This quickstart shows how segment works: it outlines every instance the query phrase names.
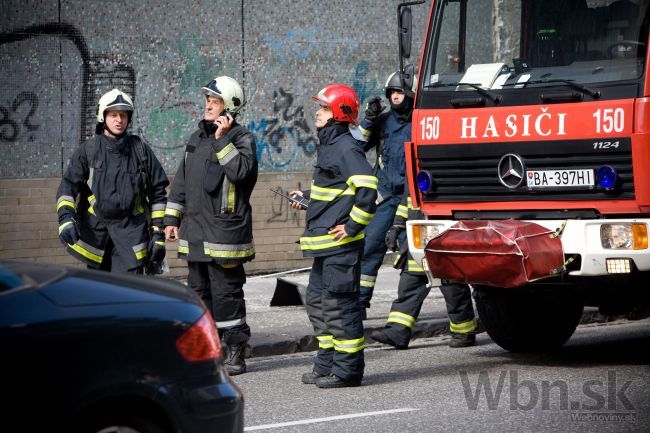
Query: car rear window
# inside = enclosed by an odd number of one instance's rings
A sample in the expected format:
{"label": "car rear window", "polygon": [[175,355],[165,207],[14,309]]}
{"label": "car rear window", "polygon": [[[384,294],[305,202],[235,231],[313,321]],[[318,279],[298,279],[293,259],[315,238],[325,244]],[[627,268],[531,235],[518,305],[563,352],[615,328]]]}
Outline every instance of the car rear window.
{"label": "car rear window", "polygon": [[10,262],[0,261],[0,293],[14,290],[40,287],[62,277],[66,274],[66,270],[59,267],[30,263]]}

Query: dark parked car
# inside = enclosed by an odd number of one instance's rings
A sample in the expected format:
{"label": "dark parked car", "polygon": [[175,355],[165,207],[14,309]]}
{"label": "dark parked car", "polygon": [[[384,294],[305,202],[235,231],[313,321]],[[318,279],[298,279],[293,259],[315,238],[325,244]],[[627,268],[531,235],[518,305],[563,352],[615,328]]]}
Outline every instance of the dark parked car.
{"label": "dark parked car", "polygon": [[196,295],[179,283],[159,278],[134,276],[64,268],[56,266],[0,261],[0,385],[4,403],[0,405],[0,430],[4,432],[83,432],[102,433],[243,432],[243,397],[223,368],[221,347],[214,321]]}

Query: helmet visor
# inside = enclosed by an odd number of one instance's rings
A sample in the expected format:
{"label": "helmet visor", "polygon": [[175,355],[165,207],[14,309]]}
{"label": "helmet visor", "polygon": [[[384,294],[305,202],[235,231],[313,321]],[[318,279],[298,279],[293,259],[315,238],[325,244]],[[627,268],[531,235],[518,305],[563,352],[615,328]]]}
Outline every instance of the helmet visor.
{"label": "helmet visor", "polygon": [[321,106],[325,106],[329,107],[329,103],[328,101],[321,98],[317,95],[313,95],[312,98],[317,104]]}
{"label": "helmet visor", "polygon": [[129,112],[133,111],[132,107],[131,107],[127,105],[111,105],[107,107],[106,106],[105,112],[110,111],[129,111]]}
{"label": "helmet visor", "polygon": [[217,86],[217,81],[214,79],[201,88],[203,94],[207,96],[214,96],[221,97],[222,93],[220,89]]}
{"label": "helmet visor", "polygon": [[104,111],[113,110],[129,111],[133,111],[133,105],[128,101],[120,94],[118,94],[115,100],[114,100],[107,105]]}

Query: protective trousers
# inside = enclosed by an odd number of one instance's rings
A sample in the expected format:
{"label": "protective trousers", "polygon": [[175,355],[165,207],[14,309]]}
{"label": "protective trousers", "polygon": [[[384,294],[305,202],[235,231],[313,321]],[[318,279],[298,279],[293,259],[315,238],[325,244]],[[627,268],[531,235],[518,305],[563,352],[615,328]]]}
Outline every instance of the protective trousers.
{"label": "protective trousers", "polygon": [[[398,288],[398,296],[392,305],[384,332],[393,341],[400,346],[408,346],[414,326],[419,315],[423,303],[431,289],[427,285],[428,281],[426,275],[422,273],[412,273],[404,270],[400,277]],[[461,284],[445,283],[440,288],[446,303],[446,307],[450,323],[450,331],[460,333],[467,333],[472,331],[476,328],[476,324],[469,286]]]}
{"label": "protective trousers", "polygon": [[102,261],[98,268],[87,264],[88,269],[98,269],[103,271],[142,274],[144,273],[144,267],[142,266],[134,268],[129,267],[132,261],[131,258],[123,259],[120,255],[120,250],[116,248],[110,237],[107,237],[106,244],[104,250],[103,260]]}
{"label": "protective trousers", "polygon": [[401,200],[401,196],[391,196],[378,205],[375,215],[366,229],[365,234],[365,244],[363,258],[361,266],[361,278],[360,299],[362,308],[369,308],[379,268],[382,265],[387,248],[385,244],[385,237],[386,233],[392,225],[396,210]]}
{"label": "protective trousers", "polygon": [[246,275],[242,264],[229,267],[211,262],[188,262],[188,286],[199,295],[211,313],[218,329],[221,340],[227,346],[244,344],[250,339],[250,329],[246,322],[246,309],[244,297],[243,286],[246,281]]}
{"label": "protective trousers", "polygon": [[385,332],[393,342],[400,346],[407,346],[410,340],[413,327],[419,315],[423,303],[430,291],[426,275],[421,273],[412,273],[407,271],[403,271],[400,276],[398,287],[398,297],[393,301],[387,322]]}
{"label": "protective trousers", "polygon": [[440,289],[445,299],[448,314],[450,321],[450,330],[452,333],[465,334],[475,331],[477,324],[474,312],[470,287],[465,284],[461,284],[443,280]]}
{"label": "protective trousers", "polygon": [[363,377],[364,365],[364,338],[359,293],[361,248],[323,257],[315,257],[307,289],[307,312],[320,346],[315,358],[313,372],[326,375],[331,373],[346,381],[359,380]]}

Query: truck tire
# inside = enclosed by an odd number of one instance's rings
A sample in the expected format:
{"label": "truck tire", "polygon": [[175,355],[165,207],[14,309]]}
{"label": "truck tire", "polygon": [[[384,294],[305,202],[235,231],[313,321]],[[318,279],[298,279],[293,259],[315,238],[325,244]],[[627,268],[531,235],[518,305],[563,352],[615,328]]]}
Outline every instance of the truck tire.
{"label": "truck tire", "polygon": [[532,285],[512,289],[481,286],[473,287],[477,310],[481,321],[492,340],[504,349],[513,352],[543,352],[558,348],[566,342],[574,332],[582,316],[583,306],[569,291],[545,288],[541,290]]}

